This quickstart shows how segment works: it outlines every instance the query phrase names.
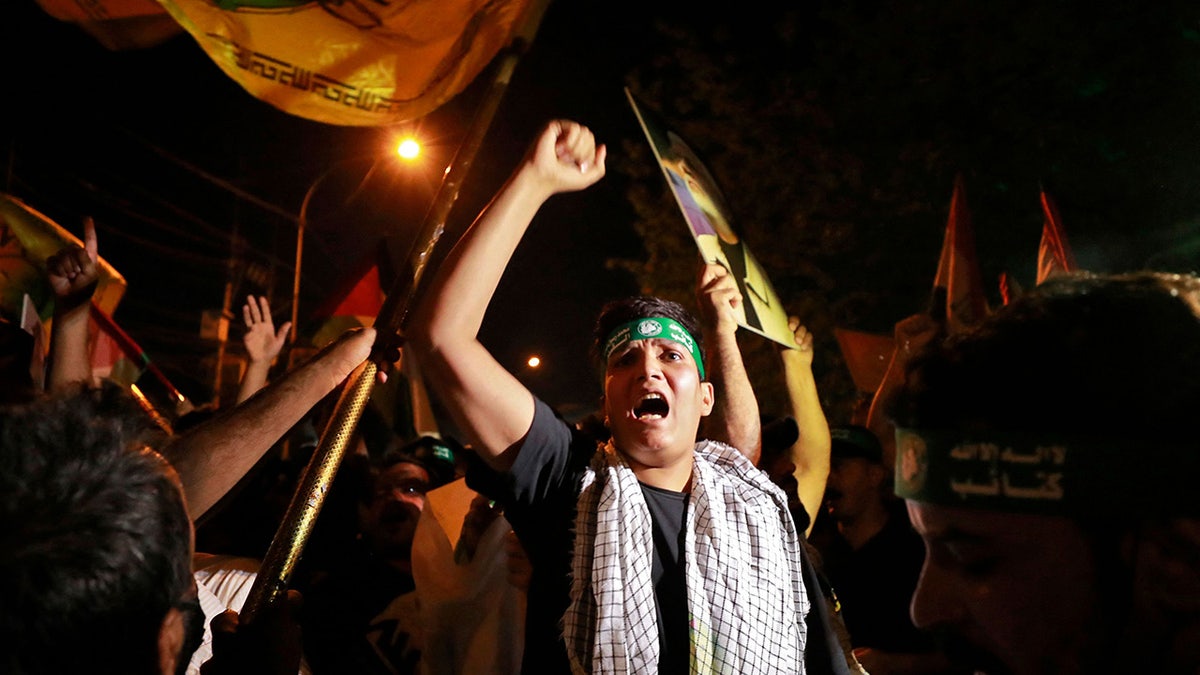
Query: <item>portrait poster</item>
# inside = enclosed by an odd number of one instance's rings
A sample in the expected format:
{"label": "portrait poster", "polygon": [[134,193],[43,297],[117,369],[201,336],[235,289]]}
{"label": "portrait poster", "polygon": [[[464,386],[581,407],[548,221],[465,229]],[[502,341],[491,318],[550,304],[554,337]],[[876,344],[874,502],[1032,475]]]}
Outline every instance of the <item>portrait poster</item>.
{"label": "portrait poster", "polygon": [[788,327],[787,312],[769,280],[768,276],[751,251],[749,244],[737,233],[727,204],[714,178],[696,154],[678,133],[671,129],[659,115],[642,103],[626,88],[626,95],[705,262],[721,264],[733,276],[744,299],[739,313],[739,326],[791,348],[796,348],[793,333]]}

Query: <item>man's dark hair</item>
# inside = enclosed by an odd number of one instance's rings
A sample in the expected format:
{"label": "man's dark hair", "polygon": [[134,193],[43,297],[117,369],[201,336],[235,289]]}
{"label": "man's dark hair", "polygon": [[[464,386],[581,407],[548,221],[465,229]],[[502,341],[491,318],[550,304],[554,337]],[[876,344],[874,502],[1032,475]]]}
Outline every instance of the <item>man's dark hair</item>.
{"label": "man's dark hair", "polygon": [[594,358],[603,370],[604,364],[603,345],[612,331],[623,324],[639,319],[651,317],[663,317],[673,319],[685,328],[695,340],[702,359],[704,359],[703,340],[699,323],[694,316],[681,305],[673,301],[651,296],[636,296],[607,303],[602,309],[594,328],[592,349]]}
{"label": "man's dark hair", "polygon": [[1049,433],[1182,444],[1195,437],[1191,422],[1200,392],[1200,280],[1195,276],[1144,272],[1119,275],[1079,274],[1052,278],[987,317],[971,331],[934,343],[910,365],[905,388],[890,413],[899,427],[979,431],[1010,429],[1030,434]]}
{"label": "man's dark hair", "polygon": [[147,446],[146,420],[114,413],[113,391],[86,390],[0,410],[0,562],[0,639],[8,645],[0,659],[0,671],[7,673],[149,673],[158,671],[158,634],[164,618],[191,587],[191,526],[177,477],[166,461]]}

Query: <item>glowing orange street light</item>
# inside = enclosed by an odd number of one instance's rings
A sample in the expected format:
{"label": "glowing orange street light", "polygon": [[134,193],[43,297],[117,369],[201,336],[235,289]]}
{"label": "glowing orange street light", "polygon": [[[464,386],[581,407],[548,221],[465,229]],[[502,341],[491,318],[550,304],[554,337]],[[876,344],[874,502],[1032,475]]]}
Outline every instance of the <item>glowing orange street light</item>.
{"label": "glowing orange street light", "polygon": [[[318,186],[340,167],[355,161],[370,160],[374,163],[379,160],[369,157],[351,157],[335,162],[311,183],[303,198],[297,218],[297,232],[292,299],[292,313],[291,317],[292,327],[289,338],[289,344],[294,345],[298,336],[299,328],[299,304],[301,269],[303,258],[303,243],[307,220],[307,212],[309,204]],[[407,136],[396,147],[397,154],[403,159],[411,162],[420,155],[421,146],[414,136]],[[364,178],[363,183],[372,175],[376,168],[373,164]]]}
{"label": "glowing orange street light", "polygon": [[540,366],[541,362],[540,358],[535,355],[528,358],[527,362],[528,367],[533,368],[537,368]]}
{"label": "glowing orange street light", "polygon": [[420,145],[416,140],[410,137],[402,140],[397,147],[397,152],[402,159],[409,160],[416,159],[419,155],[421,150]]}

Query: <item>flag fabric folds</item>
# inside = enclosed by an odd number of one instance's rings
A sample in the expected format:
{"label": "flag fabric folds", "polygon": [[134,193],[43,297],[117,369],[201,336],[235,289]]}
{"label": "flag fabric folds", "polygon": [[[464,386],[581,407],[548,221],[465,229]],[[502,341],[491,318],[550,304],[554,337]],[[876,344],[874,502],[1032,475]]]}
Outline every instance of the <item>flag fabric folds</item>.
{"label": "flag fabric folds", "polygon": [[[0,192],[0,314],[11,320],[20,316],[25,294],[29,295],[39,316],[44,320],[50,318],[53,311],[54,296],[46,277],[44,266],[47,259],[69,244],[84,245],[80,239],[52,220],[15,197]],[[111,315],[125,293],[126,279],[101,257],[98,261],[98,284],[93,296],[93,302],[102,310]]]}
{"label": "flag fabric folds", "polygon": [[999,285],[1002,304],[1006,305],[1022,295],[1023,289],[1017,280],[1011,275],[1006,272],[1000,274]]}
{"label": "flag fabric folds", "polygon": [[36,0],[43,10],[60,20],[75,23],[110,50],[149,48],[186,30],[222,71],[253,96],[287,113],[320,122],[348,126],[381,126],[419,118],[445,103],[466,88],[523,27],[525,18],[539,18],[549,0],[225,0]]}
{"label": "flag fabric folds", "polygon": [[964,183],[961,175],[956,178],[950,206],[950,210],[935,280],[931,310],[936,319],[944,319],[949,333],[955,333],[979,321],[988,311],[969,213],[967,208]]}
{"label": "flag fabric folds", "polygon": [[218,67],[249,93],[287,113],[324,123],[352,126],[379,126],[418,118],[442,105],[465,88],[514,37],[534,0],[351,0],[158,0],[161,5],[192,36]]}
{"label": "flag fabric folds", "polygon": [[325,319],[312,338],[312,346],[319,348],[334,340],[347,330],[359,327],[372,326],[382,307],[385,297],[381,284],[378,264],[372,264],[344,295],[331,297],[331,304],[336,303],[331,310],[328,306],[316,309],[315,314]]}
{"label": "flag fabric folds", "polygon": [[861,393],[874,394],[882,381],[891,359],[894,348],[894,339],[890,336],[839,328],[835,328],[834,334],[846,364],[856,388]]}
{"label": "flag fabric folds", "polygon": [[38,5],[49,15],[61,21],[72,23],[90,35],[111,52],[155,47],[184,32],[181,26],[154,0],[36,0]]}
{"label": "flag fabric folds", "polygon": [[1078,270],[1077,265],[1067,241],[1061,219],[1056,206],[1044,189],[1041,193],[1041,203],[1044,215],[1044,221],[1038,253],[1036,284],[1040,284],[1051,276]]}

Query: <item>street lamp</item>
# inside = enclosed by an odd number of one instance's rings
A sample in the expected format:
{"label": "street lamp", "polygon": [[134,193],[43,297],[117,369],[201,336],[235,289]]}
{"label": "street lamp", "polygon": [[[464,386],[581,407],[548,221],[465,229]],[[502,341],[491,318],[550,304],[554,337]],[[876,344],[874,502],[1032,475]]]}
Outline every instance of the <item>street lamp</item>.
{"label": "street lamp", "polygon": [[310,206],[319,187],[341,168],[351,163],[365,161],[370,161],[371,165],[354,190],[344,199],[348,203],[367,187],[373,176],[382,168],[386,170],[389,155],[393,152],[403,160],[401,164],[415,168],[428,162],[420,159],[424,149],[418,137],[420,130],[413,128],[400,137],[394,137],[390,142],[394,144],[389,152],[380,154],[345,158],[334,162],[311,183],[303,197],[297,219],[297,228],[291,316],[292,326],[288,343],[291,348],[297,341],[300,324],[299,319],[300,285],[303,257],[304,240]]}
{"label": "street lamp", "polygon": [[[340,160],[331,165],[313,181],[304,195],[297,220],[297,232],[292,299],[292,327],[289,337],[289,346],[294,346],[297,339],[299,328],[299,309],[302,263],[303,259],[304,237],[307,225],[310,204],[318,188],[338,169],[347,164],[358,161],[369,160],[372,164],[355,189],[346,199],[348,201],[354,198],[360,191],[364,189],[383,161],[381,157],[353,157]],[[413,145],[419,147],[416,141],[409,139]]]}
{"label": "street lamp", "polygon": [[400,157],[406,160],[411,161],[415,159],[420,155],[421,147],[417,140],[411,137],[407,137],[401,140],[397,148],[397,152]]}

